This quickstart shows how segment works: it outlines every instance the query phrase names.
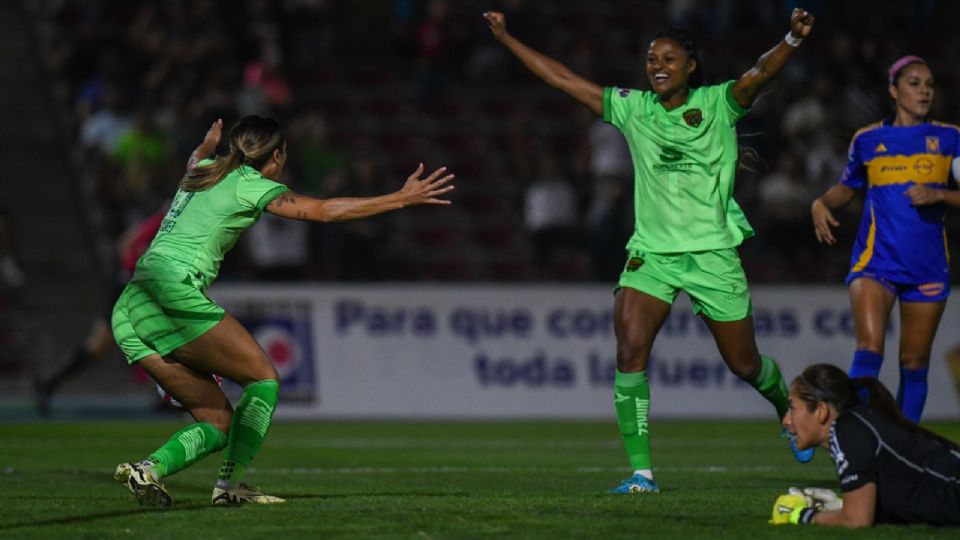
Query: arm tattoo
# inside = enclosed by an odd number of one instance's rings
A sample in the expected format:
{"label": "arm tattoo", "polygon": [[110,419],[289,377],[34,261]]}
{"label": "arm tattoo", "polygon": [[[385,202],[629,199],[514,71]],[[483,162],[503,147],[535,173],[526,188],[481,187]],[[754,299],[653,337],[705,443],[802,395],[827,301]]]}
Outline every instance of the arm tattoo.
{"label": "arm tattoo", "polygon": [[281,194],[271,201],[270,206],[277,208],[282,207],[286,203],[294,204],[297,200],[296,194],[290,191],[288,191]]}

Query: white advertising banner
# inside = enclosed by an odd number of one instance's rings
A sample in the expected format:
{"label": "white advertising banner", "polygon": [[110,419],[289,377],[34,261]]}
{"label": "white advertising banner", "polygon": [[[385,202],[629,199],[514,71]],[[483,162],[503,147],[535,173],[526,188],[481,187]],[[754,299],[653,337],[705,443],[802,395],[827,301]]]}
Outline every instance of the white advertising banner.
{"label": "white advertising banner", "polygon": [[[420,285],[311,286],[224,284],[211,289],[211,297],[244,322],[278,366],[283,386],[281,416],[353,417],[596,418],[613,417],[612,386],[616,363],[612,321],[613,296],[608,286],[503,285]],[[727,370],[705,325],[693,314],[688,300],[682,294],[655,342],[648,372],[651,385],[651,417],[771,417],[772,406]],[[855,346],[853,323],[845,287],[759,287],[752,288],[757,339],[761,352],[777,359],[788,381],[810,363],[831,362],[848,369]],[[960,309],[948,304],[932,354],[929,395],[924,418],[958,418],[960,403],[947,363],[947,351],[960,345],[954,329],[960,328]],[[888,335],[886,361],[880,378],[896,393],[899,320],[895,312]]]}

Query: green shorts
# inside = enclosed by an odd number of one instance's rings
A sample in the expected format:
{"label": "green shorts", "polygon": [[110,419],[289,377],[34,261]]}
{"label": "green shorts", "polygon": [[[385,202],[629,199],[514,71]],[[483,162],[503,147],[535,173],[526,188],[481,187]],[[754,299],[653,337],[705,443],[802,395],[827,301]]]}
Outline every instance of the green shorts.
{"label": "green shorts", "polygon": [[630,251],[628,260],[618,282],[618,287],[629,287],[672,304],[680,290],[687,293],[692,301],[694,312],[716,321],[739,321],[751,315],[752,306],[745,274],[736,248],[687,253],[661,254]]}
{"label": "green shorts", "polygon": [[197,338],[215,326],[225,315],[225,311],[189,282],[151,281],[136,281],[128,283],[115,304],[112,314],[112,326],[115,339],[130,365],[151,354],[166,355]]}

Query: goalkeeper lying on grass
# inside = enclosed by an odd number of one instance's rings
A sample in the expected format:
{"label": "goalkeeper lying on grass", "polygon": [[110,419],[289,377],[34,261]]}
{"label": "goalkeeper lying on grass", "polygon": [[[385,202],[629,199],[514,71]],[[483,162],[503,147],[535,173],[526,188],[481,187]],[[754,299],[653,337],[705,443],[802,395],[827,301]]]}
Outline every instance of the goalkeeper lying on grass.
{"label": "goalkeeper lying on grass", "polygon": [[851,379],[840,369],[830,364],[817,364],[809,367],[792,382],[789,396],[790,408],[783,421],[785,428],[796,437],[797,446],[802,449],[819,446],[828,448],[837,470],[843,495],[842,501],[832,490],[813,488],[801,490],[794,488],[777,499],[770,522],[774,524],[807,523],[853,527],[866,527],[878,523],[924,523],[936,525],[960,525],[960,446],[907,420],[888,391],[877,379],[870,377]]}

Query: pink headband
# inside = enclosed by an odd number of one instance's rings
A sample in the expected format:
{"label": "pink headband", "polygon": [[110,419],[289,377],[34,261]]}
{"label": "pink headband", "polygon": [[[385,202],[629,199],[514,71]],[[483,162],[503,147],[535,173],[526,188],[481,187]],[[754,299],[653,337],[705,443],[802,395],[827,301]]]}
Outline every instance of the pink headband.
{"label": "pink headband", "polygon": [[920,57],[912,55],[907,55],[899,59],[892,64],[888,71],[888,81],[892,86],[895,77],[898,72],[907,65],[915,63],[919,63],[926,64],[926,61]]}

